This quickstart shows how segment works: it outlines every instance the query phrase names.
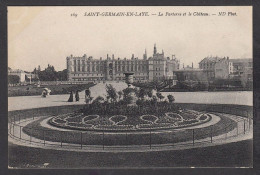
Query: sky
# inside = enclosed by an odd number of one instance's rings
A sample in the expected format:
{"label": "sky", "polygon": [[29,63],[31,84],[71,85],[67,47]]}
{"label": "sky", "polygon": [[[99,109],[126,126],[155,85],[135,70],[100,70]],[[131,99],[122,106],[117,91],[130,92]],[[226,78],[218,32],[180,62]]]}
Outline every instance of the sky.
{"label": "sky", "polygon": [[[199,61],[208,56],[214,56],[236,58],[252,58],[252,7],[187,7],[165,6],[166,7],[154,6],[146,7],[142,6],[136,7],[132,6],[126,7],[122,6],[114,7],[89,7],[85,6],[77,7],[14,7],[8,7],[8,66],[14,69],[19,69],[31,71],[39,65],[44,69],[49,64],[54,66],[56,70],[62,70],[66,68],[66,57],[71,55],[78,56],[93,56],[94,59],[105,58],[108,53],[111,57],[112,53],[117,57],[130,59],[132,54],[139,58],[143,57],[144,51],[146,48],[148,56],[152,56],[154,43],[156,43],[158,53],[164,50],[165,56],[170,56],[174,55],[180,60],[181,64],[188,65],[194,64],[194,67],[198,67]],[[150,16],[83,16],[87,12],[148,12]],[[211,16],[193,16],[194,12],[208,13]],[[166,13],[181,13],[182,16],[165,16]],[[226,16],[218,16],[219,12],[226,12]],[[236,13],[236,16],[227,16],[228,12]],[[78,13],[77,18],[70,15],[74,13]],[[158,16],[159,12],[164,16]],[[186,17],[182,14],[186,12]],[[192,15],[188,16],[189,11]]]}

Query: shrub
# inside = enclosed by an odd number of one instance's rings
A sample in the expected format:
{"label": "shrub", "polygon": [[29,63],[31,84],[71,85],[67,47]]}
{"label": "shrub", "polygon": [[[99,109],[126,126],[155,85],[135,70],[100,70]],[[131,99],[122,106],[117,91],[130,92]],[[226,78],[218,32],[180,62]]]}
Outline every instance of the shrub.
{"label": "shrub", "polygon": [[167,97],[170,103],[172,103],[176,100],[175,99],[172,95],[168,95]]}
{"label": "shrub", "polygon": [[106,90],[108,99],[111,99],[112,102],[115,102],[118,96],[117,95],[116,89],[110,84],[108,85],[106,85]]}
{"label": "shrub", "polygon": [[11,84],[18,84],[20,81],[20,77],[16,75],[8,75],[8,83]]}

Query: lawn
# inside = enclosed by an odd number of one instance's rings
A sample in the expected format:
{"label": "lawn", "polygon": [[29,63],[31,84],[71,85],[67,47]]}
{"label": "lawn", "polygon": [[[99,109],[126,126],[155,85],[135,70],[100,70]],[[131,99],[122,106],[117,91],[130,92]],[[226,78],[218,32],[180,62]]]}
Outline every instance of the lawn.
{"label": "lawn", "polygon": [[70,84],[49,85],[43,85],[40,87],[35,86],[37,85],[18,86],[12,87],[8,87],[8,95],[9,97],[14,96],[28,96],[41,95],[42,92],[44,88],[47,88],[51,90],[51,95],[63,94],[67,94],[72,90],[83,90],[87,88],[91,87],[95,85],[94,83],[89,83],[85,84],[80,84],[76,85]]}
{"label": "lawn", "polygon": [[[76,152],[44,149],[20,146],[9,143],[9,166],[19,168],[44,168],[43,163],[49,163],[47,168],[83,168],[94,167],[98,168],[105,167],[115,167],[113,168],[122,167],[253,167],[253,140],[246,140],[246,141],[242,141],[223,145],[185,150],[169,151],[126,153],[103,153],[81,152]],[[122,174],[134,174],[137,172],[130,169],[121,173]],[[208,169],[205,174],[210,174],[210,169]],[[177,170],[173,169],[172,174]],[[107,173],[108,173],[108,170],[103,170]],[[91,170],[95,172],[98,170]],[[141,171],[144,173],[144,169]],[[201,174],[201,172],[197,174]]]}

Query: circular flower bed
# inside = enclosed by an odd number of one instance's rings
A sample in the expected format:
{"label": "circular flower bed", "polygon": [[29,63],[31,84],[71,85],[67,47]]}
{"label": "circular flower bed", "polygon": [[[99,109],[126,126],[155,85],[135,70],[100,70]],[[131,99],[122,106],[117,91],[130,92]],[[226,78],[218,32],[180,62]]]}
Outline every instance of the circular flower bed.
{"label": "circular flower bed", "polygon": [[151,115],[144,115],[133,117],[134,116],[129,117],[122,115],[115,115],[111,116],[103,115],[85,115],[81,113],[75,113],[56,116],[49,120],[50,124],[55,126],[60,127],[71,129],[87,130],[94,131],[100,131],[104,130],[109,131],[139,131],[156,130],[169,129],[173,129],[181,127],[191,126],[201,124],[209,121],[212,117],[208,114],[204,114],[196,111],[191,111],[185,110],[178,113],[172,112],[168,112],[159,116]]}

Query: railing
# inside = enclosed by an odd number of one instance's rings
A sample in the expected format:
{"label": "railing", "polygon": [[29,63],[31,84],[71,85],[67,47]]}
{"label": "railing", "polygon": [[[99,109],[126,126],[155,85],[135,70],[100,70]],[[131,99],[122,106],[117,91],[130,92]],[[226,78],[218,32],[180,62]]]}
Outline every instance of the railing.
{"label": "railing", "polygon": [[[221,120],[215,124],[201,128],[191,127],[193,128],[167,130],[155,131],[151,128],[144,132],[123,132],[112,134],[104,130],[100,132],[74,131],[66,131],[55,129],[43,129],[43,127],[37,127],[31,123],[45,118],[30,116],[32,117],[10,116],[8,124],[9,124],[8,132],[10,137],[19,141],[24,142],[27,144],[35,144],[43,146],[66,147],[80,149],[85,149],[90,147],[103,150],[107,148],[116,147],[120,147],[121,149],[139,146],[146,149],[151,149],[161,147],[171,147],[194,146],[198,144],[205,144],[203,143],[213,144],[219,142],[225,142],[233,138],[246,134],[250,131],[252,131],[252,111],[239,108],[232,108],[230,109],[223,107],[221,112],[215,108],[213,107],[206,112],[219,116]],[[234,120],[228,119],[223,115],[229,115]],[[240,116],[235,116],[238,112]]]}

